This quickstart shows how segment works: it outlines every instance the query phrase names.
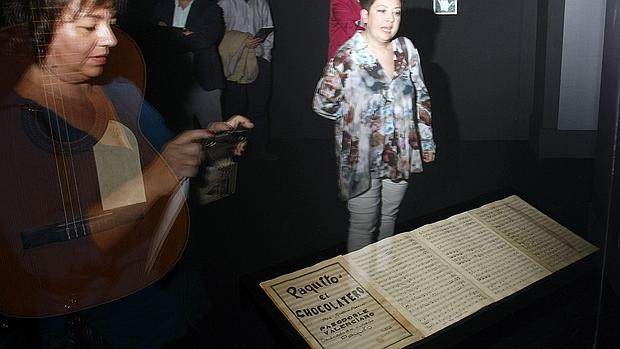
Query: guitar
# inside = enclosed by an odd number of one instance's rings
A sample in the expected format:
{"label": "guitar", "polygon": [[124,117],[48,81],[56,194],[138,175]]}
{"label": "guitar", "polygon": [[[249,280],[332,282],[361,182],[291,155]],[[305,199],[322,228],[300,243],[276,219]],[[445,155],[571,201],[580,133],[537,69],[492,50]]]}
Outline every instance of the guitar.
{"label": "guitar", "polygon": [[[157,281],[173,267],[181,256],[188,238],[189,217],[182,189],[183,182],[178,180],[140,130],[139,122],[145,78],[143,58],[136,44],[128,35],[114,27],[118,45],[111,49],[103,75],[96,79],[91,100],[78,102],[67,99],[54,84],[41,86],[44,103],[25,96],[32,90],[23,87],[23,74],[34,61],[23,27],[4,28],[0,33],[0,64],[6,72],[0,80],[0,162],[5,166],[0,175],[3,188],[0,206],[0,313],[14,317],[36,318],[72,313],[116,300],[136,292]],[[82,115],[88,121],[86,129],[78,124]]]}

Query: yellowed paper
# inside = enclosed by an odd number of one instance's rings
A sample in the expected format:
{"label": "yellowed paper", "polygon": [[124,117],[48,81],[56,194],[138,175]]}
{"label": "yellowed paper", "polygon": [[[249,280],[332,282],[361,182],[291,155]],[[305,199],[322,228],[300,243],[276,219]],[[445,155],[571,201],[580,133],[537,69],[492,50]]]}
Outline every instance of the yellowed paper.
{"label": "yellowed paper", "polygon": [[[372,244],[358,251],[320,263],[315,266],[260,284],[265,291],[313,348],[369,348],[400,347],[441,330],[487,306],[524,288],[549,275],[554,271],[594,252],[596,248],[515,196],[513,196]],[[362,322],[342,328],[342,322],[361,308],[383,315],[372,317],[380,327],[367,326]],[[332,307],[329,302],[346,296],[352,290],[359,290],[355,298],[365,300]],[[330,304],[329,311],[324,307]]]}
{"label": "yellowed paper", "polygon": [[307,268],[260,284],[263,289],[312,348],[354,348],[358,349],[401,348],[420,339],[422,335],[395,310],[389,303],[348,266],[343,257],[337,257]]}
{"label": "yellowed paper", "polygon": [[145,265],[145,272],[150,273],[158,258],[164,243],[173,225],[186,202],[189,191],[189,180],[185,177],[177,186],[172,193],[167,202],[156,228],[153,233],[153,237]]}
{"label": "yellowed paper", "polygon": [[486,227],[466,212],[451,217],[445,220],[422,227],[411,233],[416,234],[431,248],[444,258],[449,261],[454,268],[477,285],[495,300],[501,299],[541,279],[551,273],[531,258],[510,244],[500,236]]}
{"label": "yellowed paper", "polygon": [[403,315],[417,327],[426,336],[438,331],[470,315],[493,301],[472,283],[458,273],[446,262],[430,249],[421,244],[414,234],[399,234],[344,256],[356,270],[369,279],[377,289],[385,294],[386,298],[401,307]]}
{"label": "yellowed paper", "polygon": [[514,245],[529,255],[552,272],[560,269],[584,257],[597,250],[597,248],[569,230],[528,204],[517,196],[510,197],[491,203],[470,211],[470,213]]}

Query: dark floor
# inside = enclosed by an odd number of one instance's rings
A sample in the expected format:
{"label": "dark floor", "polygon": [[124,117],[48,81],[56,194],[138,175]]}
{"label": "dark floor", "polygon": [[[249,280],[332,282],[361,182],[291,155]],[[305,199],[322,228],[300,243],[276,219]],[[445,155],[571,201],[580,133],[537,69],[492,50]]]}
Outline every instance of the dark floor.
{"label": "dark floor", "polygon": [[[281,156],[277,162],[246,160],[241,162],[237,192],[234,196],[208,206],[195,209],[194,242],[200,251],[199,262],[207,267],[206,286],[211,304],[210,319],[176,345],[182,347],[285,348],[289,346],[278,333],[279,329],[258,309],[252,299],[241,294],[238,283],[239,278],[280,263],[327,250],[337,253],[346,236],[346,208],[337,198],[334,160],[331,142],[318,140],[280,140],[273,143],[273,150]],[[402,228],[415,219],[505,188],[511,188],[519,192],[522,197],[581,236],[588,238],[588,218],[592,179],[592,160],[536,159],[525,142],[461,142],[444,148],[433,165],[427,166],[424,173],[415,176],[402,205],[399,220]],[[601,278],[595,270],[573,281],[559,291],[533,299],[530,304],[482,330],[474,328],[477,333],[465,334],[455,348],[581,348],[592,347]],[[613,303],[611,317],[617,320],[617,304]]]}
{"label": "dark floor", "polygon": [[[186,253],[174,272],[166,278],[167,285],[183,302],[193,326],[187,335],[168,347],[173,348],[287,348],[291,346],[271,319],[240,287],[239,279],[287,261],[293,261],[324,251],[334,254],[340,253],[346,236],[347,217],[345,207],[337,197],[333,147],[331,142],[318,140],[277,140],[272,147],[281,160],[271,162],[245,159],[240,163],[236,195],[205,206],[192,204],[192,232]],[[398,225],[405,228],[418,219],[502,189],[511,188],[532,204],[588,240],[588,220],[592,182],[592,160],[537,159],[524,142],[454,142],[443,147],[435,163],[427,166],[423,174],[415,175],[401,208]],[[474,348],[593,348],[601,276],[594,269],[568,279],[551,293],[532,293],[520,298],[520,304],[499,304],[499,315],[444,331],[427,342],[431,347]],[[614,348],[618,340],[618,331],[614,329],[620,321],[618,300],[603,281],[604,303],[598,348]],[[25,347],[19,337],[32,333],[14,326],[18,340],[4,342],[0,328],[0,347]]]}

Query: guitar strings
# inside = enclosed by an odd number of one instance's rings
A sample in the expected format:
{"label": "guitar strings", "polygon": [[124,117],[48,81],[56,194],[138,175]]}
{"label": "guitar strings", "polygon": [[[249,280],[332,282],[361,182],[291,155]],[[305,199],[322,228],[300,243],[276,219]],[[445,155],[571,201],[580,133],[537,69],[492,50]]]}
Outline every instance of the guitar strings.
{"label": "guitar strings", "polygon": [[[75,167],[68,128],[70,124],[70,118],[65,107],[62,91],[62,87],[60,83],[54,84],[52,80],[59,77],[53,72],[52,67],[48,67],[43,63],[43,69],[50,69],[50,75],[41,74],[44,101],[47,107],[48,121],[50,129],[50,134],[59,184],[59,188],[65,221],[65,229],[66,235],[69,240],[73,238],[71,232],[71,226],[77,239],[79,236],[79,228],[83,229],[81,234],[85,235],[86,231],[84,223],[80,218],[82,217],[82,210],[77,183]],[[60,122],[59,115],[63,115],[66,119],[65,136],[68,149],[68,161],[65,153]],[[54,130],[51,113],[50,105],[57,114],[55,121],[58,140],[55,139]],[[75,201],[71,191],[72,184],[75,190]],[[39,57],[41,62],[48,62],[46,57]],[[47,5],[49,0],[45,0],[46,8],[53,8]],[[63,182],[66,187],[67,194],[64,193]],[[70,175],[73,177],[73,183],[71,183]],[[31,10],[34,11],[37,7],[33,6]],[[37,5],[41,5],[40,0],[38,0]],[[45,78],[50,79],[47,84]],[[48,93],[52,101],[48,100]],[[59,88],[57,93],[54,87]],[[78,226],[80,221],[81,227]]]}
{"label": "guitar strings", "polygon": [[[65,203],[64,192],[62,184],[62,176],[60,171],[60,167],[58,163],[58,156],[56,152],[56,143],[55,137],[53,131],[53,127],[51,117],[51,112],[49,107],[49,103],[47,99],[47,95],[44,81],[41,80],[43,89],[43,97],[45,105],[48,106],[47,110],[46,110],[48,122],[48,127],[49,127],[55,166],[57,174],[58,184],[64,216],[65,222],[65,229],[67,237],[70,241],[71,237],[68,226],[68,222],[67,211]],[[36,17],[35,9],[39,8],[43,8],[39,0],[31,0],[31,9],[30,7],[31,15],[31,19],[33,22]],[[36,54],[39,55],[39,59],[42,58],[39,53]],[[46,77],[40,76],[42,80]]]}
{"label": "guitar strings", "polygon": [[[68,161],[66,160],[67,156],[64,152],[64,147],[62,143],[60,147],[63,157],[63,162],[65,166],[69,166],[71,174],[66,176],[68,188],[70,187],[72,182],[75,191],[75,195],[69,195],[71,206],[72,219],[75,237],[79,238],[79,228],[82,228],[82,236],[86,236],[86,228],[82,219],[83,213],[80,196],[79,189],[77,182],[77,173],[75,169],[75,164],[72,147],[72,141],[69,132],[69,128],[71,124],[71,117],[73,110],[68,113],[64,100],[62,92],[62,84],[57,84],[59,99],[55,99],[55,104],[58,100],[60,105],[54,107],[60,107],[60,113],[65,116],[66,119],[64,128],[68,153]],[[59,127],[58,132],[61,132],[58,118],[56,118]],[[77,207],[73,208],[74,200]],[[69,109],[71,109],[71,103],[69,103]],[[76,216],[74,209],[78,211]],[[54,91],[53,86],[51,91]],[[82,226],[77,226],[79,224]]]}
{"label": "guitar strings", "polygon": [[[74,223],[75,238],[79,238],[79,228],[81,228],[81,233],[83,237],[87,235],[87,230],[85,224],[84,217],[85,217],[82,206],[80,193],[77,181],[77,173],[75,167],[75,163],[73,155],[72,144],[69,133],[69,128],[71,124],[71,114],[75,117],[81,117],[75,114],[75,105],[69,104],[69,108],[73,107],[70,113],[67,113],[67,108],[64,102],[62,90],[62,83],[57,85],[59,91],[61,112],[66,117],[65,133],[69,159],[69,164],[71,168],[71,176],[66,180],[70,181],[73,180],[73,185],[75,192],[75,198],[78,214],[76,217],[73,210],[73,200],[71,199],[71,206],[73,215],[72,220]],[[70,56],[73,54],[60,55],[63,56]],[[66,65],[70,65],[74,62],[70,62]],[[95,109],[95,118],[97,118],[96,111]],[[82,226],[78,228],[77,223]],[[93,46],[89,49],[94,49],[94,43]],[[60,81],[60,77],[55,77]],[[94,103],[90,102],[95,107]],[[63,148],[61,144],[61,151]]]}

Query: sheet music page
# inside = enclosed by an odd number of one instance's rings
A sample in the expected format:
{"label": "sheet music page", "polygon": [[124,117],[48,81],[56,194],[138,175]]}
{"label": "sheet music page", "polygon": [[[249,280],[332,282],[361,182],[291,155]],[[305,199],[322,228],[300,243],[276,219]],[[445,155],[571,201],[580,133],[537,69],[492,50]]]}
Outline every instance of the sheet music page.
{"label": "sheet music page", "polygon": [[415,230],[409,234],[417,234],[428,246],[447,260],[459,271],[496,300],[501,299],[521,289],[550,274],[546,269],[491,230],[486,227],[466,212],[451,217],[445,220],[424,226]]}
{"label": "sheet music page", "polygon": [[470,211],[473,215],[517,247],[542,264],[551,271],[556,271],[596,251],[597,248],[544,214],[528,204],[517,196],[513,196],[491,203]]}
{"label": "sheet music page", "polygon": [[189,180],[185,177],[177,186],[168,201],[166,207],[154,232],[151,247],[145,263],[145,272],[147,273],[151,272],[163,245],[173,225],[186,201],[189,191]]}
{"label": "sheet music page", "polygon": [[390,348],[402,347],[450,326],[486,306],[525,288],[555,271],[595,251],[596,247],[590,244],[515,196],[495,202],[372,244],[362,249],[261,284],[262,288],[313,348]]}
{"label": "sheet music page", "polygon": [[373,282],[374,286],[384,293],[391,302],[403,308],[401,312],[426,336],[438,331],[466,317],[492,302],[491,298],[454,270],[431,250],[420,243],[413,234],[399,234],[344,256],[355,269]]}
{"label": "sheet music page", "polygon": [[259,284],[289,321],[304,338],[312,348],[354,348],[358,349],[401,348],[422,338],[422,334],[410,323],[358,274],[354,272],[344,259],[339,256],[293,273]]}

